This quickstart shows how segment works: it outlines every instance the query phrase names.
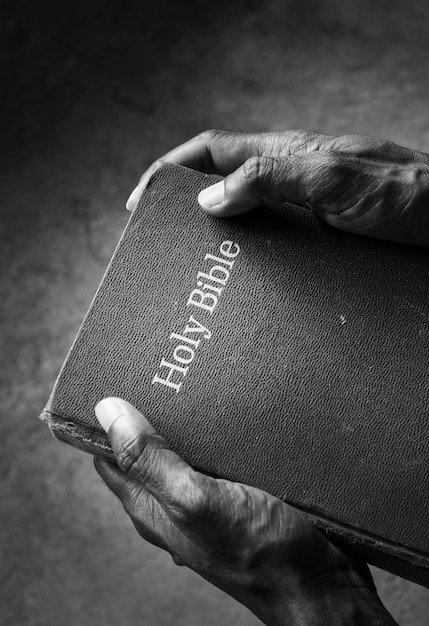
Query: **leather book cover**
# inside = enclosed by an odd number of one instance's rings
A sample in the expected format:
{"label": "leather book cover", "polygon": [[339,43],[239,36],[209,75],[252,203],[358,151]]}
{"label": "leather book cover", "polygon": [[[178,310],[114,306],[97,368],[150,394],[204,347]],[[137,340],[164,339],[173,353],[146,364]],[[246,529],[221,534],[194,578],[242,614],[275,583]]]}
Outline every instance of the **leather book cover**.
{"label": "leather book cover", "polygon": [[55,436],[89,452],[111,458],[111,449],[94,415],[94,405],[105,396],[121,396],[142,411],[176,451],[195,467],[210,474],[257,486],[299,508],[332,539],[348,544],[369,562],[429,586],[429,253],[425,250],[345,233],[331,228],[307,210],[289,205],[262,207],[244,215],[221,219],[205,214],[196,202],[199,191],[215,182],[210,176],[166,163],[152,177],[128,223],[96,295],[60,373],[42,418],[46,420]]}

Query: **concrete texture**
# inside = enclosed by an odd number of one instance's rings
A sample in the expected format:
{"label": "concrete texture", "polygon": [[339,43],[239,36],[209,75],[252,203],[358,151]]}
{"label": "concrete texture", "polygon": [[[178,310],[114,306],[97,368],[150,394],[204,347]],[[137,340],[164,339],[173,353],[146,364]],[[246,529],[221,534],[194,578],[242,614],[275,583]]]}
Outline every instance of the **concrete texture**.
{"label": "concrete texture", "polygon": [[[301,127],[333,133],[365,133],[378,135],[429,152],[429,36],[429,7],[425,1],[367,0],[352,3],[343,0],[203,2],[133,1],[110,2],[77,0],[67,4],[51,1],[9,0],[0,4],[1,147],[1,354],[0,489],[0,624],[39,626],[96,626],[110,622],[128,626],[259,624],[249,612],[186,569],[176,567],[168,556],[146,544],[138,537],[119,505],[98,480],[89,457],[51,439],[46,428],[37,418],[126,220],[125,200],[142,172],[154,158],[204,128],[275,129]],[[402,626],[429,625],[429,591],[380,571],[373,570],[382,599]]]}

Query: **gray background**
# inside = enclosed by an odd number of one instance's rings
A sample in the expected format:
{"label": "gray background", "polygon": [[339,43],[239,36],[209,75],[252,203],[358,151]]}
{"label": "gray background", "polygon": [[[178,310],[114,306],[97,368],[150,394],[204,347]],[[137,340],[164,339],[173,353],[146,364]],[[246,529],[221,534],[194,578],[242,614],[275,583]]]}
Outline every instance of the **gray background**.
{"label": "gray background", "polygon": [[[259,624],[249,612],[186,569],[174,566],[169,556],[144,543],[93,470],[91,458],[53,440],[37,418],[127,218],[123,205],[142,172],[154,158],[201,130],[212,127],[269,130],[300,127],[332,133],[372,133],[420,150],[429,151],[429,9],[426,1],[366,0],[354,3],[340,0],[203,2],[195,0],[143,2],[37,2],[9,0],[0,6],[1,244],[1,357],[0,612],[0,624],[95,626],[114,622],[124,625]],[[429,624],[429,591],[378,570],[373,570],[381,597],[402,626]]]}

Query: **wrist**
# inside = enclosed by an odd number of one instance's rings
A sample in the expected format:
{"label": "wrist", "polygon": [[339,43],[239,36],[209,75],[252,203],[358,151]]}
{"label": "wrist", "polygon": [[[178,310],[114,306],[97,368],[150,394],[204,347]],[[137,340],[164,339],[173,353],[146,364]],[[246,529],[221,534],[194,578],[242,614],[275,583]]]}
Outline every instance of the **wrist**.
{"label": "wrist", "polygon": [[271,589],[257,605],[256,615],[268,626],[344,626],[395,626],[396,622],[385,608],[379,597],[366,564],[362,564],[357,568],[352,568],[347,571],[340,569],[331,576],[326,578],[303,582],[297,585],[292,581],[282,581],[282,587],[273,584]]}
{"label": "wrist", "polygon": [[[396,623],[387,611],[375,591],[357,589],[347,592],[340,590],[313,602],[303,602],[295,606],[294,626],[324,626],[328,624],[332,626],[394,626]],[[279,626],[286,623],[282,622],[273,622],[270,626]]]}
{"label": "wrist", "polygon": [[360,591],[347,593],[343,589],[338,591],[322,598],[317,594],[312,597],[307,593],[303,596],[292,601],[288,598],[285,602],[281,601],[273,604],[258,607],[259,610],[254,612],[266,626],[325,626],[329,623],[329,626],[397,626],[395,621],[382,604],[376,592]]}

